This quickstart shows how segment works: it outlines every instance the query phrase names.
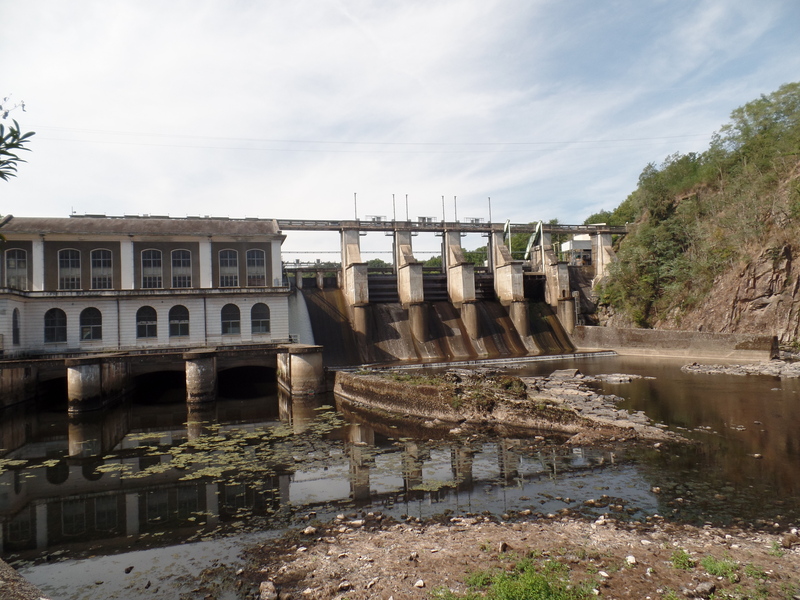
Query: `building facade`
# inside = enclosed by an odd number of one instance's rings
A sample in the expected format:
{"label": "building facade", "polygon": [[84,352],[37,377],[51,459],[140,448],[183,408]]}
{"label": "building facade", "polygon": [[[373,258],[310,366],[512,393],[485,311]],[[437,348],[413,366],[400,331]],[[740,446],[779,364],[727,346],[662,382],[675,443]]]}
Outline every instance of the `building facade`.
{"label": "building facade", "polygon": [[281,258],[282,235],[275,221],[261,219],[78,216],[66,218],[23,218],[7,215],[0,223],[2,258],[0,262],[0,348],[6,357],[173,347],[208,347],[289,340],[288,287],[284,282]]}

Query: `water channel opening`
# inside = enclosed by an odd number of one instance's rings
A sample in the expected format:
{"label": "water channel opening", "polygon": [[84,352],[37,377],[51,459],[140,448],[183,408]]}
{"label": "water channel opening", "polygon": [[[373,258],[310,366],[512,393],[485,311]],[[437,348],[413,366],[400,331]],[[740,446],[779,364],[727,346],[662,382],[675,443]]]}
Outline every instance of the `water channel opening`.
{"label": "water channel opening", "polygon": [[242,366],[218,371],[218,395],[223,398],[238,399],[246,399],[274,395],[276,388],[276,369],[266,367],[250,366]]}
{"label": "water channel opening", "polygon": [[133,402],[139,404],[165,404],[185,402],[186,398],[186,390],[185,373],[181,371],[158,371],[139,375],[134,378],[132,397]]}

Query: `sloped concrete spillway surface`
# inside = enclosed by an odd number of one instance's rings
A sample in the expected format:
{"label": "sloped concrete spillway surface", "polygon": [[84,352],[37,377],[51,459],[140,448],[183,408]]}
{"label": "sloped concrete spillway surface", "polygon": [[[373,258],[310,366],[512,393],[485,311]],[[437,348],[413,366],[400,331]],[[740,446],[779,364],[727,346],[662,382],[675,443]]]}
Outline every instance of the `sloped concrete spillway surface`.
{"label": "sloped concrete spillway surface", "polygon": [[476,302],[461,310],[448,301],[425,302],[404,308],[397,302],[372,303],[367,306],[348,309],[342,290],[303,287],[302,291],[314,334],[314,342],[323,346],[323,355],[326,366],[334,366],[403,361],[439,361],[522,356],[532,354],[562,354],[574,351],[573,345],[550,308],[544,303],[534,302],[528,303],[527,316],[530,335],[520,336],[506,308],[498,302],[485,300]]}

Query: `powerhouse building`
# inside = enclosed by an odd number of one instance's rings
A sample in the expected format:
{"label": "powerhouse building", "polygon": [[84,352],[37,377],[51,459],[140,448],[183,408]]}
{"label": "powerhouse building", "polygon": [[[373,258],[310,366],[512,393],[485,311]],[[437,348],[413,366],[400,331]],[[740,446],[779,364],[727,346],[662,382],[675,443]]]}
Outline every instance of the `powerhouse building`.
{"label": "powerhouse building", "polygon": [[289,340],[288,311],[289,290],[282,275],[281,246],[285,237],[274,220],[195,217],[130,216],[118,217],[84,215],[61,218],[6,217],[0,221],[2,260],[0,267],[0,345],[4,358],[84,352],[97,352],[170,347],[206,347]]}

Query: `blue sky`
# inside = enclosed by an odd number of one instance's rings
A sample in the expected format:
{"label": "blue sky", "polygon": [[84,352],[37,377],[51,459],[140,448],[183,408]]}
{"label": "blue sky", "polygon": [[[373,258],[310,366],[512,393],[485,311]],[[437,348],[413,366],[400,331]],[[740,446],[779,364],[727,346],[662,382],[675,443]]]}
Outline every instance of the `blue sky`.
{"label": "blue sky", "polygon": [[405,194],[409,199],[409,216],[441,216],[442,195],[448,220],[453,219],[457,199],[458,217],[487,217],[489,196],[494,220],[582,222],[590,213],[615,207],[634,189],[640,170],[674,152],[702,151],[733,109],[800,77],[800,2],[789,0],[607,0],[400,0],[396,1],[116,0],[0,0],[0,95],[26,101],[27,112],[12,112],[26,130],[37,131],[18,177],[0,185],[0,212],[29,216],[65,216],[72,213],[201,215],[352,219],[356,192],[359,215],[392,215],[392,193],[397,197],[397,219],[405,218]]}

